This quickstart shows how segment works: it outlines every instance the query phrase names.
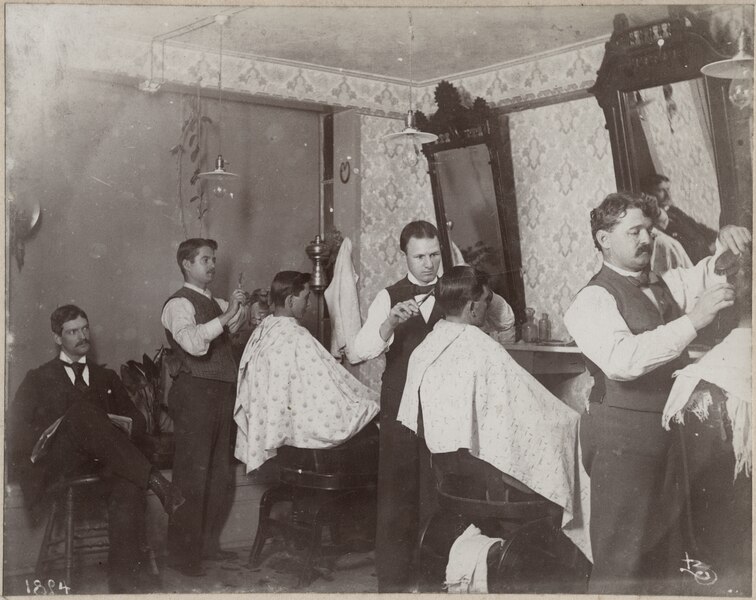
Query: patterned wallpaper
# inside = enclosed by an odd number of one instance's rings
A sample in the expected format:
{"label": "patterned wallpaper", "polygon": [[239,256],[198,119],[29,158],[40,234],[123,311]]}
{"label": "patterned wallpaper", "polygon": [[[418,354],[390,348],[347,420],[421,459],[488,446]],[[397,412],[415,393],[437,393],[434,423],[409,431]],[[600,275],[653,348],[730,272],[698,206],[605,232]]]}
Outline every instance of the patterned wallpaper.
{"label": "patterned wallpaper", "polygon": [[[405,167],[394,149],[381,139],[384,135],[402,130],[403,124],[401,120],[367,115],[361,115],[361,242],[358,291],[363,320],[371,303],[378,292],[406,274],[406,263],[400,250],[398,240],[401,229],[412,220],[422,219],[435,223],[435,216],[427,164],[423,156],[415,167]],[[358,376],[367,385],[376,390],[380,390],[380,377],[385,363],[382,357],[361,365]]]}
{"label": "patterned wallpaper", "polygon": [[[537,318],[546,311],[552,323],[552,338],[565,340],[568,336],[562,317],[577,292],[584,286],[600,265],[600,256],[592,242],[588,214],[606,195],[616,189],[609,137],[604,125],[603,113],[593,97],[514,113],[510,118],[511,136],[523,264],[526,304],[536,309]],[[585,373],[562,384],[558,395],[573,408],[581,411],[593,380]]]}
{"label": "patterned wallpaper", "polygon": [[[478,74],[449,79],[449,81],[459,87],[461,92],[468,95],[471,99],[480,96],[496,107],[556,96],[569,92],[587,89],[595,83],[596,73],[603,57],[604,43],[595,43],[587,46],[579,46],[573,49],[565,49],[558,53],[550,53],[534,59],[518,61],[492,69],[487,69]],[[436,107],[433,95],[436,83],[421,89],[418,95],[418,107],[427,112],[434,112]]]}
{"label": "patterned wallpaper", "polygon": [[536,308],[537,314],[548,312],[551,318],[553,337],[559,339],[568,336],[561,318],[577,291],[589,280],[600,261],[590,235],[589,212],[609,193],[616,189],[609,137],[604,127],[603,113],[593,97],[514,113],[510,119],[514,169],[527,305]]}
{"label": "patterned wallpaper", "polygon": [[665,100],[662,87],[643,90],[642,97],[646,104],[640,109],[641,123],[647,139],[656,171],[670,177],[673,201],[690,216],[716,230],[719,226],[720,201],[709,133],[703,120],[706,100],[704,90],[694,82],[680,82],[672,85],[670,104]]}

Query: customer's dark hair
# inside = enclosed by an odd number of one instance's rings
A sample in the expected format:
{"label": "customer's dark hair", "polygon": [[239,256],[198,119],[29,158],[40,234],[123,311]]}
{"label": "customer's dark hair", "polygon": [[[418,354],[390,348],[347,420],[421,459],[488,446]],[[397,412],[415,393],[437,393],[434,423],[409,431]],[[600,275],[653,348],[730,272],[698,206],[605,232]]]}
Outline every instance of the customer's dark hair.
{"label": "customer's dark hair", "polygon": [[432,224],[423,220],[419,220],[408,223],[403,229],[400,235],[400,248],[402,252],[406,252],[407,244],[411,238],[426,239],[439,239],[439,234],[437,228]]}
{"label": "customer's dark hair", "polygon": [[655,223],[659,215],[659,209],[655,198],[649,198],[644,195],[639,195],[629,192],[616,192],[608,195],[599,206],[591,211],[590,216],[592,238],[597,249],[601,251],[601,247],[597,240],[597,232],[601,230],[612,231],[617,224],[626,214],[629,209],[636,208],[640,209],[645,216]]}
{"label": "customer's dark hair", "polygon": [[181,242],[178,248],[176,256],[177,262],[183,275],[184,271],[183,266],[183,260],[193,261],[202,247],[210,247],[213,251],[217,250],[218,246],[217,242],[213,239],[195,238],[191,238]]}
{"label": "customer's dark hair", "polygon": [[275,307],[283,308],[286,298],[290,295],[296,296],[299,295],[311,278],[311,274],[294,271],[281,271],[275,275],[270,287],[269,298],[270,304]]}
{"label": "customer's dark hair", "polygon": [[445,315],[459,316],[468,302],[479,300],[484,292],[483,287],[489,283],[489,275],[483,271],[471,266],[462,265],[452,267],[439,279],[436,290],[436,299]]}
{"label": "customer's dark hair", "polygon": [[654,173],[643,178],[640,183],[640,187],[642,192],[651,194],[656,187],[659,183],[665,182],[669,182],[671,180],[663,174]]}
{"label": "customer's dark hair", "polygon": [[82,317],[88,320],[88,318],[85,312],[77,306],[68,304],[58,307],[52,313],[50,319],[52,331],[59,336],[62,334],[63,325],[67,322]]}

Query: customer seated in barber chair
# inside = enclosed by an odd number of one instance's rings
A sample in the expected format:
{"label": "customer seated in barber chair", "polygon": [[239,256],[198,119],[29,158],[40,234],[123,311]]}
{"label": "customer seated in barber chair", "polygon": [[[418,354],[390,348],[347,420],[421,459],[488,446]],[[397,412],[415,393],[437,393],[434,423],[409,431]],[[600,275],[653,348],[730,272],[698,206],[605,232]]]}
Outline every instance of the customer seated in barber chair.
{"label": "customer seated in barber chair", "polygon": [[489,500],[521,500],[529,493],[537,500],[545,499],[562,509],[561,528],[590,561],[591,557],[589,532],[589,482],[579,456],[578,431],[579,414],[551,394],[515,361],[500,344],[480,330],[492,295],[486,274],[470,266],[455,266],[440,278],[436,291],[436,298],[445,315],[412,354],[397,420],[424,438],[436,464],[476,481],[473,489],[458,489],[458,493]]}
{"label": "customer seated in barber chair", "polygon": [[355,379],[300,323],[310,302],[309,274],[292,271],[281,271],[274,277],[269,294],[272,314],[264,318],[249,339],[240,362],[234,418],[238,426],[235,456],[245,464],[248,474],[276,455],[281,446],[308,449],[329,449],[349,442],[355,444],[377,430],[371,422],[379,411],[378,395]]}
{"label": "customer seated in barber chair", "polygon": [[681,487],[686,493],[687,552],[689,558],[708,566],[703,570],[694,564],[680,566],[689,568],[691,588],[701,594],[704,582],[706,595],[751,595],[751,516],[752,494],[751,481],[752,459],[751,437],[752,359],[752,258],[743,253],[737,256],[728,251],[718,257],[715,268],[719,274],[727,274],[728,281],[735,289],[735,309],[739,319],[737,325],[726,337],[699,360],[675,373],[675,381],[663,413],[663,426],[669,430],[671,421],[677,430],[672,446],[671,456],[682,475]]}

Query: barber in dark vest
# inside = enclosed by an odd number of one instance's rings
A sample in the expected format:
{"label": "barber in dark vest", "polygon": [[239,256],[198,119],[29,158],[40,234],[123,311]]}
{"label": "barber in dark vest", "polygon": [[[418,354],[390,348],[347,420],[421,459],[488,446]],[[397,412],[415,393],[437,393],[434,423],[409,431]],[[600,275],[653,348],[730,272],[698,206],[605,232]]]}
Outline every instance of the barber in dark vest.
{"label": "barber in dark vest", "polygon": [[[386,366],[382,377],[380,427],[380,443],[376,553],[376,567],[379,592],[396,592],[409,591],[412,577],[412,558],[421,520],[433,506],[435,494],[428,450],[421,438],[399,423],[396,418],[403,391],[409,356],[443,316],[433,294],[442,259],[437,227],[426,221],[414,221],[405,226],[400,235],[400,248],[406,259],[408,274],[397,282],[378,293],[369,309],[367,319],[352,344],[352,351],[363,361],[386,353]],[[496,329],[503,330],[514,326],[512,310],[500,296],[495,296],[492,305],[490,324]]]}
{"label": "barber in dark vest", "polygon": [[[585,357],[594,380],[587,411],[581,419],[581,442],[584,464],[591,479],[591,539],[594,562],[588,592],[598,594],[674,594],[681,579],[684,555],[680,537],[680,502],[671,484],[676,475],[668,469],[667,456],[672,434],[661,427],[661,415],[671,387],[673,373],[687,362],[686,348],[720,310],[733,304],[734,292],[723,276],[714,275],[714,257],[706,258],[690,269],[672,269],[660,277],[649,270],[652,247],[651,228],[659,213],[654,201],[628,193],[612,193],[590,214],[593,242],[603,255],[603,267],[576,296],[563,321]],[[737,254],[747,250],[752,236],[745,228],[728,226],[719,231],[716,256],[727,247]]]}
{"label": "barber in dark vest", "polygon": [[248,313],[242,305],[245,299],[243,290],[234,290],[230,302],[213,297],[208,288],[215,275],[217,242],[210,239],[192,238],[180,243],[177,253],[177,261],[185,280],[184,286],[172,295],[164,305],[161,320],[171,347],[181,360],[181,370],[169,391],[169,403],[174,421],[175,451],[172,481],[179,486],[188,501],[172,515],[169,525],[168,544],[172,567],[191,577],[204,575],[200,560],[222,558],[231,554],[221,550],[219,544],[223,506],[229,491],[230,473],[230,438],[237,369],[232,353],[229,334],[239,329]]}

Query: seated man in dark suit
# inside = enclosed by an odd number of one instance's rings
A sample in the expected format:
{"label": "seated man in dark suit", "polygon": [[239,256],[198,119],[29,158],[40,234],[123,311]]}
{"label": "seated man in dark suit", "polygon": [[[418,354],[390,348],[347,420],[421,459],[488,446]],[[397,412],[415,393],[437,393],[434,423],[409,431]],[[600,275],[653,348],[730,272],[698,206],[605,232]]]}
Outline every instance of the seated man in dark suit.
{"label": "seated man in dark suit", "polygon": [[717,232],[692,218],[673,203],[671,194],[669,178],[662,174],[654,174],[644,179],[641,183],[641,188],[644,193],[657,199],[658,204],[662,211],[656,225],[667,234],[679,242],[693,263],[696,264],[706,257],[714,254]]}
{"label": "seated man in dark suit", "polygon": [[[19,481],[27,506],[38,506],[50,486],[65,478],[97,470],[110,488],[108,506],[110,546],[109,559],[109,588],[113,594],[146,591],[153,584],[140,568],[139,523],[143,522],[145,506],[144,491],[149,487],[159,498],[170,515],[184,500],[177,488],[156,470],[124,431],[114,425],[108,414],[125,416],[132,419],[132,435],[136,438],[145,433],[145,419],[130,399],[121,381],[114,372],[86,360],[90,347],[89,323],[86,314],[74,305],[58,307],[51,315],[51,325],[55,341],[60,348],[59,356],[28,372],[17,392],[9,414],[8,448],[10,477]],[[38,442],[43,434],[49,437],[41,448]]]}

